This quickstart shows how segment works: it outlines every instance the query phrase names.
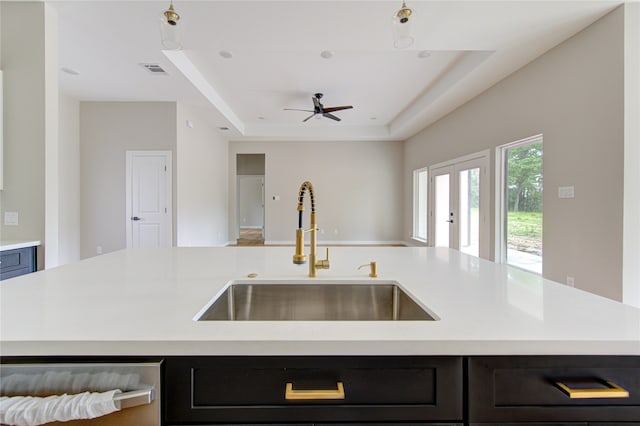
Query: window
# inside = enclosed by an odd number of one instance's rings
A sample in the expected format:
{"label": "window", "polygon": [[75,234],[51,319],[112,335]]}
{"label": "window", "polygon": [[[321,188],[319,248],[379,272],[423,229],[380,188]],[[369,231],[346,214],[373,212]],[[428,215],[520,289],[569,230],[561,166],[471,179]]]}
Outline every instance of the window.
{"label": "window", "polygon": [[503,262],[535,273],[542,274],[542,259],[543,253],[542,238],[543,216],[542,203],[543,181],[543,139],[541,134],[533,137],[501,146],[498,150],[501,177],[498,181],[501,187],[499,193],[500,197],[498,232],[499,259]]}
{"label": "window", "polygon": [[427,191],[428,185],[428,172],[427,168],[422,168],[413,171],[413,191],[414,189],[413,200],[414,209],[413,218],[413,238],[423,242],[427,242],[427,205],[428,195]]}

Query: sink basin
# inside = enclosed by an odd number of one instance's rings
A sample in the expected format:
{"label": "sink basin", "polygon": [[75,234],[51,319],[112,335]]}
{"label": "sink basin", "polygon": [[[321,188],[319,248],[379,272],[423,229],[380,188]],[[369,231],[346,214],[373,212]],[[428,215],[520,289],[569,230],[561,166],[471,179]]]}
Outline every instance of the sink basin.
{"label": "sink basin", "polygon": [[195,320],[200,321],[377,321],[412,320],[428,321],[440,319],[418,303],[396,281],[315,281],[311,282],[289,281],[232,281],[196,315]]}

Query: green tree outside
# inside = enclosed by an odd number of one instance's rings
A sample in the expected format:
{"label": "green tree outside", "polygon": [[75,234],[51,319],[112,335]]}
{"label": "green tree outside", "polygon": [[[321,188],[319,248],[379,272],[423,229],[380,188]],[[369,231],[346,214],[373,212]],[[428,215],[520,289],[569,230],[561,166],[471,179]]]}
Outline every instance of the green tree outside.
{"label": "green tree outside", "polygon": [[507,242],[509,247],[521,251],[538,254],[542,253],[542,203],[543,183],[542,142],[540,142],[509,149],[507,156],[506,172],[507,176]]}

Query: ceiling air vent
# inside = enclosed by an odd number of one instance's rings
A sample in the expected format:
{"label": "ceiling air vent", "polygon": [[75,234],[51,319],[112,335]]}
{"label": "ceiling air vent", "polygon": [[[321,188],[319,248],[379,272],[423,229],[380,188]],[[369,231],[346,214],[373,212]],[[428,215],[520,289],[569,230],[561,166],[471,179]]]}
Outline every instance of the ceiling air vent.
{"label": "ceiling air vent", "polygon": [[158,64],[141,63],[140,65],[152,74],[161,75],[166,75],[166,71]]}

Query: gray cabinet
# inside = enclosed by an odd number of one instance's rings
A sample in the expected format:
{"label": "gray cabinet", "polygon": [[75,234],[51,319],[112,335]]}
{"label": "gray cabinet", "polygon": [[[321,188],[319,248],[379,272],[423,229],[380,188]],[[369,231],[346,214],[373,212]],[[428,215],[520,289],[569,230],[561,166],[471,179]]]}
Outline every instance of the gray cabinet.
{"label": "gray cabinet", "polygon": [[31,247],[21,248],[16,249],[0,251],[0,280],[6,279],[22,275],[36,271],[36,246]]}

